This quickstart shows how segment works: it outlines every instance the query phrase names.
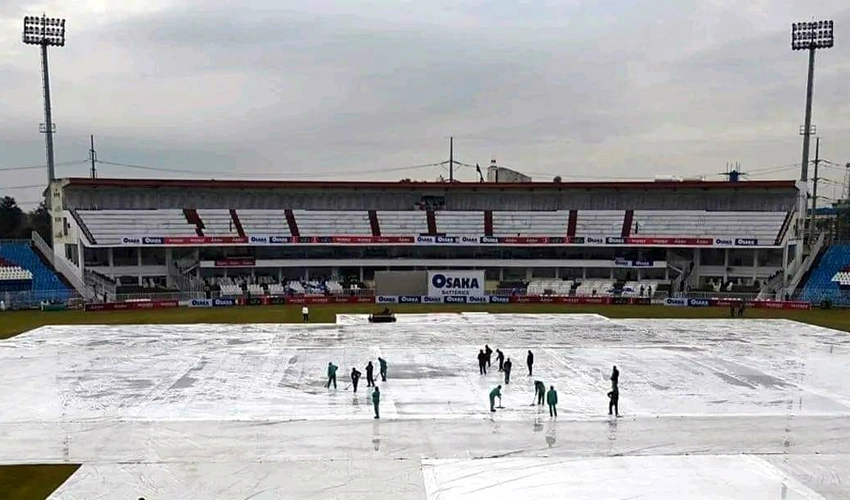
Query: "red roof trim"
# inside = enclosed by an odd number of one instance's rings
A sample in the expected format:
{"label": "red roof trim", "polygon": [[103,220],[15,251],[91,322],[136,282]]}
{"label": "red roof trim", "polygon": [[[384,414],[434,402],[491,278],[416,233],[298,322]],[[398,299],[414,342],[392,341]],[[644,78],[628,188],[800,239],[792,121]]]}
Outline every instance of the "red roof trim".
{"label": "red roof trim", "polygon": [[135,188],[197,188],[220,189],[339,189],[362,190],[367,189],[420,190],[512,190],[603,189],[748,189],[796,189],[795,181],[787,180],[749,181],[734,183],[723,181],[689,181],[675,182],[671,181],[655,182],[650,181],[600,182],[577,182],[489,183],[467,182],[444,183],[432,182],[413,182],[409,183],[372,181],[268,181],[246,180],[195,180],[173,179],[112,179],[66,178],[67,187],[114,188],[118,187]]}

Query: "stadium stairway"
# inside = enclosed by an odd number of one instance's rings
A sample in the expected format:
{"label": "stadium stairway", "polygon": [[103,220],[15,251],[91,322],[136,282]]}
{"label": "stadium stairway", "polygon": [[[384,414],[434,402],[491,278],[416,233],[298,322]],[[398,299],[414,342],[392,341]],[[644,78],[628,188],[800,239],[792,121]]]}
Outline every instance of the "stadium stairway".
{"label": "stadium stairway", "polygon": [[32,283],[33,298],[37,301],[46,300],[66,300],[74,294],[60,278],[36,253],[29,241],[0,242],[0,258],[29,271],[33,274]]}
{"label": "stadium stairway", "polygon": [[812,272],[803,289],[802,299],[816,304],[829,299],[834,305],[850,305],[850,293],[841,291],[837,282],[832,281],[833,277],[840,271],[850,266],[850,244],[835,244],[830,247],[821,258],[819,264]]}

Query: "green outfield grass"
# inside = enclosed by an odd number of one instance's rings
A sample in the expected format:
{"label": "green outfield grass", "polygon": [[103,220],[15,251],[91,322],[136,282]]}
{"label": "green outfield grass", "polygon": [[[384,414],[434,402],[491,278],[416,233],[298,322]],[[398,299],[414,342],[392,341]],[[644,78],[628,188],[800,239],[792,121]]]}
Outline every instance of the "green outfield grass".
{"label": "green outfield grass", "polygon": [[8,466],[0,466],[0,498],[7,500],[44,500],[63,483],[78,469],[80,465],[12,465]]}
{"label": "green outfield grass", "polygon": [[[23,311],[0,313],[0,339],[7,338],[40,326],[58,324],[169,324],[210,323],[284,323],[301,322],[300,305],[220,308],[180,308],[151,311],[110,311],[100,312],[66,311],[57,312]],[[613,318],[729,318],[729,311],[725,308],[684,308],[657,306],[611,306],[544,304],[495,304],[491,305],[398,305],[391,308],[398,313],[450,312],[467,311],[501,313],[594,313]],[[850,332],[850,311],[841,309],[800,311],[788,310],[747,309],[746,318],[784,318]],[[377,310],[377,305],[315,305],[310,307],[311,322],[330,323],[335,322],[335,315],[341,313],[368,313]]]}
{"label": "green outfield grass", "polygon": [[[181,308],[150,311],[128,311],[94,312],[73,311],[51,312],[30,311],[8,312],[0,314],[0,340],[45,325],[70,324],[160,324],[215,323],[293,323],[302,321],[300,305],[222,308]],[[512,304],[504,305],[399,305],[392,308],[397,313],[449,312],[466,311],[501,313],[595,313],[614,318],[729,318],[729,311],[725,308],[683,308],[656,306],[606,306],[539,304]],[[77,465],[40,466],[0,466],[0,499],[43,500],[77,470]],[[750,309],[746,311],[746,318],[783,318],[850,332],[850,311],[837,309],[829,310],[791,311]],[[311,323],[333,323],[338,313],[369,313],[379,308],[374,305],[316,305],[310,307]]]}

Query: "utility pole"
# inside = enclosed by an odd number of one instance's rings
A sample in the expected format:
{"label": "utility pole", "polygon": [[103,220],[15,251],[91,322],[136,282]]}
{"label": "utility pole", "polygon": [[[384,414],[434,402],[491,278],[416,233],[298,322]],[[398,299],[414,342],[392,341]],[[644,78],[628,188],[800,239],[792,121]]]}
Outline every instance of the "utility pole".
{"label": "utility pole", "polygon": [[820,138],[816,137],[816,150],[814,164],[813,190],[812,197],[812,213],[810,219],[810,232],[809,243],[810,245],[814,244],[815,232],[815,227],[817,203],[818,183],[819,179],[818,174],[818,169],[820,161],[819,154],[819,146]]}
{"label": "utility pole", "polygon": [[850,201],[850,161],[845,166],[846,170],[845,175],[844,184],[846,192],[845,196],[845,200]]}
{"label": "utility pole", "polygon": [[90,139],[91,148],[89,152],[90,153],[91,167],[91,172],[90,174],[92,179],[97,179],[96,166],[96,160],[97,162],[96,152],[94,148],[94,140],[91,134]]}
{"label": "utility pole", "polygon": [[453,184],[453,167],[454,163],[453,158],[453,136],[450,136],[450,149],[449,170],[449,182]]}

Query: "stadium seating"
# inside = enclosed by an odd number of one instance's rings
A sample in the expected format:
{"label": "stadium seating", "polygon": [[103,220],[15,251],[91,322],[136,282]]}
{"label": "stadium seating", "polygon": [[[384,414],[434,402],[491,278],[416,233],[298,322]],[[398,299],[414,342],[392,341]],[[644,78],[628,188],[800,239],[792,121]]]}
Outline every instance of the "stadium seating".
{"label": "stadium seating", "polygon": [[532,295],[569,296],[572,293],[573,281],[554,279],[539,279],[537,280],[532,280],[528,285],[527,290],[527,294]]}
{"label": "stadium seating", "polygon": [[203,231],[205,236],[239,236],[238,231],[233,222],[229,209],[198,209],[197,211],[200,218],[204,225]]}
{"label": "stadium seating", "polygon": [[176,209],[163,209],[159,210],[78,210],[78,214],[98,244],[120,244],[121,238],[127,236],[133,237],[144,236],[196,236],[195,226],[188,222],[182,210]]}
{"label": "stadium seating", "polygon": [[325,286],[329,294],[343,294],[343,287],[338,281],[334,280],[328,280],[325,282]]}
{"label": "stadium seating", "polygon": [[247,292],[255,296],[259,295],[263,295],[265,294],[265,290],[263,289],[262,285],[256,283],[252,283],[247,285]]}
{"label": "stadium seating", "polygon": [[618,211],[579,211],[577,215],[576,232],[576,236],[620,236],[625,216],[625,211],[620,210]]}
{"label": "stadium seating", "polygon": [[18,266],[10,265],[0,258],[0,292],[9,292],[26,291],[32,289],[32,273]]}
{"label": "stadium seating", "polygon": [[364,211],[328,211],[292,210],[301,236],[362,235],[372,235],[368,212]]}
{"label": "stadium seating", "polygon": [[290,230],[286,220],[285,210],[279,209],[262,210],[251,209],[237,210],[236,211],[244,231],[248,235],[291,235]]}
{"label": "stadium seating", "polygon": [[787,214],[783,212],[720,212],[698,211],[635,211],[631,236],[657,236],[696,237],[704,236],[736,238],[753,238],[772,244],[779,233]]}
{"label": "stadium seating", "polygon": [[286,285],[286,289],[291,293],[298,295],[305,294],[305,289],[300,281],[289,281]]}
{"label": "stadium seating", "polygon": [[378,211],[377,214],[382,236],[409,236],[428,233],[428,226],[426,212],[422,211]]}
{"label": "stadium seating", "polygon": [[241,286],[233,284],[221,284],[220,287],[220,296],[239,296],[243,295],[243,291]]}
{"label": "stadium seating", "polygon": [[484,235],[484,213],[481,211],[436,211],[435,215],[437,232],[449,235]]}
{"label": "stadium seating", "polygon": [[812,272],[803,290],[802,300],[819,303],[827,299],[836,305],[850,305],[850,291],[840,289],[841,279],[845,280],[845,284],[850,285],[850,244],[836,244],[828,248],[822,257],[818,266]]}
{"label": "stadium seating", "polygon": [[569,211],[553,211],[549,212],[535,211],[518,211],[514,212],[500,211],[493,211],[493,236],[500,237],[523,236],[563,236],[567,234]]}
{"label": "stadium seating", "polygon": [[286,291],[283,285],[275,283],[268,285],[268,293],[271,295],[285,295]]}
{"label": "stadium seating", "polygon": [[[654,281],[628,281],[623,285],[621,295],[625,297],[650,297],[652,293],[656,292],[658,289],[658,282]],[[641,293],[641,287],[643,287],[643,293]]]}
{"label": "stadium seating", "polygon": [[614,285],[614,281],[610,280],[583,280],[576,289],[575,296],[608,296],[613,293]]}
{"label": "stadium seating", "polygon": [[[630,236],[755,238],[766,243],[776,239],[787,216],[786,212],[720,212],[698,211],[635,211]],[[159,210],[79,210],[80,218],[99,244],[118,244],[122,236],[196,236],[195,226],[187,222],[182,210],[163,209]],[[568,233],[569,210],[553,211],[493,211],[493,236],[564,236]],[[340,211],[292,210],[293,216],[301,236],[351,236],[372,235],[368,211]],[[575,236],[621,236],[625,216],[625,210],[582,210],[577,212]],[[387,236],[410,236],[428,233],[427,212],[419,210],[377,211],[377,219],[381,234]],[[281,209],[260,210],[246,209],[236,211],[246,235],[290,235],[291,231],[286,219],[286,211]],[[436,232],[450,235],[481,235],[485,233],[484,211],[435,211]],[[203,222],[205,236],[237,236],[238,232],[228,209],[198,209],[198,215]]]}
{"label": "stadium seating", "polygon": [[32,290],[34,301],[49,300],[66,300],[72,296],[72,291],[63,283],[55,272],[43,262],[33,249],[29,241],[12,242],[0,243],[0,258],[6,263],[6,268],[13,267],[15,271],[9,271],[9,275],[22,276],[29,276],[30,287],[25,289]]}
{"label": "stadium seating", "polygon": [[849,265],[839,272],[833,277],[832,281],[838,283],[839,287],[850,287],[850,265]]}

